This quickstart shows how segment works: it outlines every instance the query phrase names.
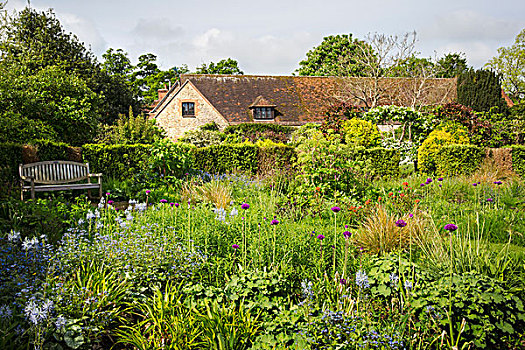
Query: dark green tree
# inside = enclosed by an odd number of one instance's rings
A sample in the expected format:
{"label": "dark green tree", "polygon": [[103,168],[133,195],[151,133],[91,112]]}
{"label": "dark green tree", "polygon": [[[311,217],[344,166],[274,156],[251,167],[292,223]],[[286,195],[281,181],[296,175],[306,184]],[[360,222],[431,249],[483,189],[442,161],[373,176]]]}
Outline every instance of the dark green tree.
{"label": "dark green tree", "polygon": [[352,34],[345,34],[341,35],[333,35],[323,38],[321,44],[308,51],[306,59],[299,63],[300,67],[296,71],[297,74],[303,76],[364,76],[365,65],[356,58],[361,52],[358,46],[365,47],[365,51],[369,51],[366,43],[352,37]]}
{"label": "dark green tree", "polygon": [[239,67],[237,61],[228,57],[227,59],[223,59],[216,63],[212,62],[208,64],[202,64],[201,66],[196,68],[196,74],[219,74],[236,75],[240,75],[244,74]]}
{"label": "dark green tree", "polygon": [[492,107],[496,107],[501,112],[506,111],[507,107],[506,103],[502,96],[500,79],[493,71],[480,69],[480,70],[469,69],[469,70],[459,75],[457,83],[457,99],[460,104],[471,107],[474,110],[479,112],[491,110]]}
{"label": "dark green tree", "polygon": [[132,72],[134,68],[128,56],[128,53],[121,49],[117,49],[109,48],[102,56],[104,60],[102,64],[102,68],[110,75],[118,75],[124,77],[128,77]]}
{"label": "dark green tree", "polygon": [[465,73],[468,69],[467,61],[463,53],[448,53],[438,60],[436,64],[436,77],[441,78],[453,78],[458,76],[463,73]]}

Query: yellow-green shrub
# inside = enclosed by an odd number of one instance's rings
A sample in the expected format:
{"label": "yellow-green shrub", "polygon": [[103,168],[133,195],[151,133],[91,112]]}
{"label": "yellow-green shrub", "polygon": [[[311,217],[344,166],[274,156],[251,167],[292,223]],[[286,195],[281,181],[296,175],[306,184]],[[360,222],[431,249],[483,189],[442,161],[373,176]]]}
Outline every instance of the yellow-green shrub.
{"label": "yellow-green shrub", "polygon": [[455,144],[469,144],[468,131],[461,125],[448,123],[439,126],[433,131],[430,134],[418,149],[418,163],[421,173],[434,173],[437,168],[437,163],[438,155],[443,146]]}
{"label": "yellow-green shrub", "polygon": [[379,131],[376,125],[368,121],[356,118],[348,120],[343,123],[343,129],[345,138],[345,142],[350,145],[359,146],[363,146],[367,148],[375,147],[380,146],[381,136]]}

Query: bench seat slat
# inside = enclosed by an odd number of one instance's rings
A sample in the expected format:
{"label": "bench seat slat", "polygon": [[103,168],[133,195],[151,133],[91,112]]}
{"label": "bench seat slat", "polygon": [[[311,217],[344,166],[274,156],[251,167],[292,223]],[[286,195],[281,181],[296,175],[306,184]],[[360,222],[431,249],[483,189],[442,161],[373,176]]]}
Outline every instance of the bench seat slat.
{"label": "bench seat slat", "polygon": [[[96,184],[92,184],[81,183],[77,184],[73,184],[53,185],[43,185],[35,186],[34,190],[37,192],[40,191],[64,190],[83,189],[98,189],[100,185]],[[30,190],[32,186],[23,186],[23,189]]]}

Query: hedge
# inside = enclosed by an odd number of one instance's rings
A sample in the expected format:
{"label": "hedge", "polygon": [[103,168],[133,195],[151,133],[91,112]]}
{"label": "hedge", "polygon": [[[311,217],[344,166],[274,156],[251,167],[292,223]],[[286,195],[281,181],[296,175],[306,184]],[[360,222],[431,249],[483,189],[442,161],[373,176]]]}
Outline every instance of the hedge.
{"label": "hedge", "polygon": [[245,171],[254,174],[257,172],[258,164],[258,147],[252,144],[242,143],[244,144],[233,144],[217,145],[195,149],[195,169],[203,170],[212,173],[226,173],[236,170]]}
{"label": "hedge", "polygon": [[512,165],[513,169],[518,175],[523,176],[525,175],[525,146],[523,145],[514,145],[510,147],[512,150]]}
{"label": "hedge", "polygon": [[256,123],[240,123],[242,124],[233,125],[226,127],[224,131],[225,134],[232,134],[239,130],[241,133],[256,132],[260,132],[271,131],[279,133],[291,134],[296,128],[289,126],[285,126],[276,124]]}
{"label": "hedge", "polygon": [[484,149],[475,145],[464,145],[455,144],[451,145],[444,145],[439,151],[437,155],[436,170],[437,174],[449,176],[462,175],[460,174],[468,175],[472,174],[480,165],[485,155]]}
{"label": "hedge", "polygon": [[280,146],[261,147],[258,149],[258,153],[257,160],[258,160],[257,173],[261,175],[269,174],[276,169],[290,171],[295,163],[297,156],[295,149],[295,147],[284,145],[278,145]]}
{"label": "hedge", "polygon": [[400,155],[398,151],[394,149],[388,149],[380,147],[369,148],[359,147],[349,147],[347,152],[352,159],[363,162],[364,164],[364,171],[371,174],[374,177],[384,177],[399,176],[399,169]]}
{"label": "hedge", "polygon": [[105,177],[110,177],[121,180],[133,177],[138,172],[148,168],[148,164],[151,146],[146,144],[124,145],[88,144],[82,146],[82,161],[90,164],[90,171],[96,173],[103,173]]}

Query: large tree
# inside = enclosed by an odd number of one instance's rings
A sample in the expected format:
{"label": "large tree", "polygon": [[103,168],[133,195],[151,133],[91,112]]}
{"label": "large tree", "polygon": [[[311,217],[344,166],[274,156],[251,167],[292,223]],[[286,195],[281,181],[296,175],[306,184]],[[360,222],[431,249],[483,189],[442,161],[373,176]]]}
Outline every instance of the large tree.
{"label": "large tree", "polygon": [[509,47],[503,47],[498,49],[498,55],[491,59],[486,65],[486,67],[491,68],[501,75],[503,88],[510,96],[513,100],[520,101],[525,99],[525,28],[516,36],[514,44]]}
{"label": "large tree", "polygon": [[236,60],[229,58],[226,59],[223,59],[216,63],[212,62],[208,64],[203,64],[196,68],[196,74],[220,74],[237,75],[241,75],[245,73],[240,69]]}
{"label": "large tree", "polygon": [[0,38],[0,63],[6,67],[24,67],[25,74],[35,74],[48,67],[57,67],[68,75],[73,75],[85,82],[86,86],[98,96],[102,103],[96,103],[97,113],[101,121],[110,122],[118,117],[118,113],[126,113],[130,105],[138,110],[138,104],[133,92],[125,82],[103,69],[94,56],[74,34],[66,32],[56,17],[52,10],[40,12],[31,8],[26,8],[11,16],[5,16],[2,25],[2,32]]}
{"label": "large tree", "polygon": [[333,35],[323,38],[321,44],[308,51],[306,59],[299,63],[300,67],[296,71],[297,74],[303,76],[365,76],[364,71],[366,67],[362,63],[355,58],[362,50],[370,52],[370,47],[364,42],[352,37],[352,34],[344,34],[340,35]]}

